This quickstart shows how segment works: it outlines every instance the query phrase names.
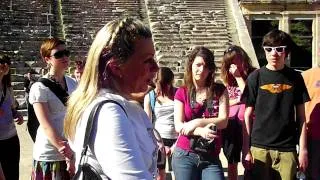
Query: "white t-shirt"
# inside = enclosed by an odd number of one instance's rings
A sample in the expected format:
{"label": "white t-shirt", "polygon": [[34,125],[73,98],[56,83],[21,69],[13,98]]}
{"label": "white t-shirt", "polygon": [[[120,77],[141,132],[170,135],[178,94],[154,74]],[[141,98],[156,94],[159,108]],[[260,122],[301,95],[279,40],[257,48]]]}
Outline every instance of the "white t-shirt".
{"label": "white t-shirt", "polygon": [[[29,99],[30,104],[37,102],[44,102],[48,104],[48,118],[51,124],[56,131],[59,136],[63,137],[63,123],[66,111],[66,108],[59,98],[53,93],[50,89],[40,82],[35,82],[32,86],[30,90]],[[38,161],[61,161],[65,159],[58,151],[50,142],[40,125],[37,131],[36,140],[33,147],[33,158]],[[71,77],[65,76],[69,96],[75,89],[77,84]]]}
{"label": "white t-shirt", "polygon": [[120,106],[114,103],[107,103],[103,105],[93,126],[88,153],[90,162],[95,164],[99,163],[104,175],[101,176],[105,179],[107,179],[106,174],[110,179],[125,180],[143,180],[141,179],[151,180],[156,170],[157,149],[150,120],[142,108],[138,105],[129,101],[118,95],[113,94],[108,90],[104,89],[100,91],[99,95],[93,103],[86,109],[78,123],[74,140],[74,142],[70,142],[71,146],[76,153],[76,168],[80,159],[87,122],[89,115],[94,105],[103,100],[108,99],[117,101],[125,109],[125,113]]}
{"label": "white t-shirt", "polygon": [[157,101],[155,103],[154,111],[156,119],[155,122],[155,129],[158,131],[162,138],[171,139],[177,139],[177,134],[175,130],[174,121],[174,101],[172,101],[161,104]]}

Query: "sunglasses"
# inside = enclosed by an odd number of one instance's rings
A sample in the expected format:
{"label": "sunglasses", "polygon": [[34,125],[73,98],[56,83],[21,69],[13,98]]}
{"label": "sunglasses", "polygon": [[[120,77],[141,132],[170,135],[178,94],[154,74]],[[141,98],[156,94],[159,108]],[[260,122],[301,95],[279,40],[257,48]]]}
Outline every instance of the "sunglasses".
{"label": "sunglasses", "polygon": [[63,51],[58,51],[56,52],[52,55],[55,59],[59,59],[65,57],[63,56],[69,57],[70,55],[70,51],[68,50],[61,50]]}
{"label": "sunglasses", "polygon": [[0,60],[0,64],[4,65],[5,64],[10,65],[10,63],[11,65],[10,60]]}
{"label": "sunglasses", "polygon": [[85,64],[81,61],[75,61],[75,63],[77,66],[81,66]]}
{"label": "sunglasses", "polygon": [[235,51],[238,52],[239,51],[238,47],[234,46],[230,46],[229,48],[224,51],[224,56],[227,52],[228,53]]}
{"label": "sunglasses", "polygon": [[286,46],[277,46],[273,47],[269,46],[263,46],[263,49],[268,52],[272,52],[270,51],[274,50],[278,53],[282,53],[285,52]]}

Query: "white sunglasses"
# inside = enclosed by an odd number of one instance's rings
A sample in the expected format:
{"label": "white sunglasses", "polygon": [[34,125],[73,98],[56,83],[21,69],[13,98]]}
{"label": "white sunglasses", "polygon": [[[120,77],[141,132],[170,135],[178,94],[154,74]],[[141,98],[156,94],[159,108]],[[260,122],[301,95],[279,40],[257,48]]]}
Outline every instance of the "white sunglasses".
{"label": "white sunglasses", "polygon": [[268,52],[272,52],[270,51],[274,50],[278,53],[282,53],[285,52],[286,46],[276,46],[274,47],[270,46],[263,46],[263,49]]}

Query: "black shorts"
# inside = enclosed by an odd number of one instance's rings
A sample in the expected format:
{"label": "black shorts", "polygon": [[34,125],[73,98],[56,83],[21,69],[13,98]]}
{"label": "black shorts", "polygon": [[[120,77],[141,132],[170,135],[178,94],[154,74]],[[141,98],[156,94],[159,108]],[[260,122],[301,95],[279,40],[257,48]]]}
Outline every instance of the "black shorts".
{"label": "black shorts", "polygon": [[222,132],[223,143],[222,144],[224,154],[229,164],[237,163],[240,162],[240,159],[242,147],[242,141],[243,137],[242,132],[242,123],[240,120],[236,119],[229,119],[228,123],[227,128],[223,129]]}
{"label": "black shorts", "polygon": [[[170,139],[162,138],[164,145],[170,147],[176,142],[176,139]],[[157,168],[161,170],[164,169],[165,169],[166,161],[167,158],[165,158],[164,164],[157,164]],[[171,158],[172,160],[171,155],[169,158],[168,156],[169,164],[169,170],[172,170],[171,163]],[[158,159],[160,159],[161,153],[158,153]]]}

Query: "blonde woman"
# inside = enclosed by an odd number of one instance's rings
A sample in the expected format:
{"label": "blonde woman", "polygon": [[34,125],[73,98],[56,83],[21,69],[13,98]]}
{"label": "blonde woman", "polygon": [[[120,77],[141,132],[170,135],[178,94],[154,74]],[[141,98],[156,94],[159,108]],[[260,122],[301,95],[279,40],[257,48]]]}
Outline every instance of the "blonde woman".
{"label": "blonde woman", "polygon": [[88,117],[94,105],[103,100],[108,99],[118,102],[120,104],[110,103],[105,103],[98,113],[98,117],[94,120],[89,143],[88,155],[90,156],[89,161],[94,164],[102,179],[149,179],[153,179],[156,175],[156,161],[157,149],[151,123],[147,115],[139,104],[129,101],[136,98],[135,95],[145,92],[158,71],[158,67],[154,59],[155,52],[153,44],[151,32],[141,21],[130,18],[123,18],[125,19],[111,21],[107,24],[98,32],[89,52],[82,78],[78,87],[69,100],[68,105],[68,110],[65,121],[64,130],[66,135],[72,144],[76,154],[76,165],[78,164],[81,154],[85,131],[87,125]]}
{"label": "blonde woman", "polygon": [[[65,75],[65,71],[68,67],[69,63],[69,58],[70,52],[66,49],[65,42],[57,38],[50,38],[43,41],[40,51],[42,57],[49,67],[48,73],[42,77],[47,83],[41,82],[35,82],[30,89],[29,100],[30,104],[33,106],[35,113],[40,125],[38,128],[35,141],[33,148],[33,158],[32,179],[43,179],[49,177],[53,179],[69,179],[74,173],[73,153],[63,134],[63,123],[66,110],[65,102],[68,94],[72,93],[76,86],[76,82],[70,77]],[[51,88],[46,85],[48,82],[59,94],[54,93]],[[59,96],[62,96],[64,100],[60,100]]]}

